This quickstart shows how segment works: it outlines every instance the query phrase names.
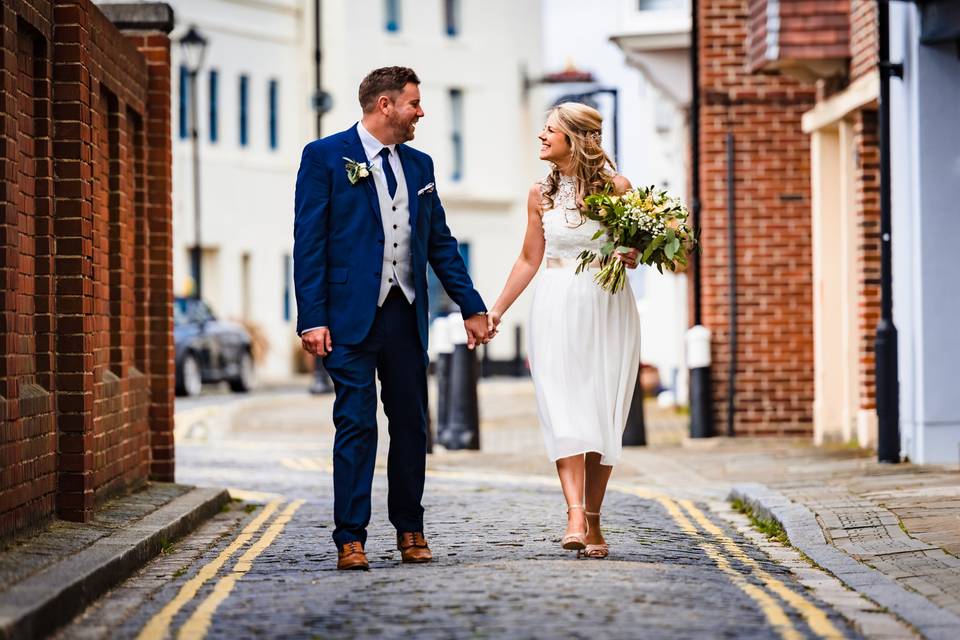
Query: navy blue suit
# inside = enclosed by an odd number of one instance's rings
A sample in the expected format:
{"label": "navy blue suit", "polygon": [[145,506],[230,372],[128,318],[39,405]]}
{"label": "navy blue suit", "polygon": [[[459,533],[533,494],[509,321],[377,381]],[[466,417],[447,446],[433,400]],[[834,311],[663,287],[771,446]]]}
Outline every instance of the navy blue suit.
{"label": "navy blue suit", "polygon": [[398,532],[423,531],[422,497],[426,456],[428,295],[426,266],[429,262],[443,286],[465,318],[486,310],[472,283],[449,228],[436,189],[419,192],[435,180],[431,157],[405,145],[396,145],[409,196],[411,263],[415,296],[412,306],[397,287],[378,308],[385,235],[373,175],[350,185],[343,158],[367,161],[356,127],[309,143],[304,149],[296,185],[294,237],[294,276],[298,309],[297,331],[324,326],[329,328],[334,349],[323,362],[335,385],[334,421],[336,429],[334,448],[334,540],[338,546],[357,540],[365,543],[377,442],[375,375],[379,375],[391,442],[388,456],[389,516]]}

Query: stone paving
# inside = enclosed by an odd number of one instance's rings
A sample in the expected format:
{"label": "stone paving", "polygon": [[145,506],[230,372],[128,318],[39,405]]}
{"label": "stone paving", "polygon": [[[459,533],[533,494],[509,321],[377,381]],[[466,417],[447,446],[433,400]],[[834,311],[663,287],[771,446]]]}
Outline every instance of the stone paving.
{"label": "stone paving", "polygon": [[[197,424],[178,424],[178,479],[195,484],[228,486],[242,500],[171,549],[60,632],[64,638],[161,637],[465,637],[554,638],[602,637],[703,638],[909,637],[910,630],[791,551],[756,534],[742,516],[732,512],[717,488],[698,486],[688,469],[665,458],[645,469],[657,479],[640,478],[636,461],[617,469],[604,509],[604,528],[612,556],[604,561],[580,559],[558,547],[565,520],[562,494],[516,382],[481,385],[484,452],[447,452],[439,449],[430,457],[426,499],[428,535],[437,560],[428,566],[401,566],[385,512],[384,463],[379,463],[368,549],[373,567],[369,573],[337,573],[331,540],[330,398],[300,395],[239,403],[237,411],[199,417]],[[237,549],[211,574],[210,566],[233,547]],[[242,533],[270,512],[254,534]],[[658,435],[669,441],[672,427],[663,427]],[[385,435],[379,453],[386,454]]]}
{"label": "stone paving", "polygon": [[[534,638],[732,637],[741,638],[818,637],[794,608],[778,606],[785,618],[776,626],[746,591],[766,589],[756,572],[732,556],[728,561],[748,589],[738,588],[704,550],[699,537],[683,532],[659,502],[615,492],[608,497],[606,535],[613,551],[610,561],[578,560],[558,547],[563,525],[562,500],[551,487],[472,478],[428,480],[428,532],[437,561],[425,566],[401,566],[383,509],[384,479],[378,476],[375,495],[380,496],[368,546],[373,569],[368,573],[337,572],[329,532],[329,476],[322,472],[278,470],[269,489],[283,489],[288,499],[306,498],[278,539],[261,554],[216,611],[205,635],[211,638],[262,637],[405,637],[413,633],[419,638],[489,637]],[[255,517],[260,508],[247,515],[239,507],[221,515],[98,604],[60,635],[64,638],[135,637],[164,605],[233,539],[238,529]],[[760,569],[809,602],[845,637],[858,637],[838,614],[808,594],[791,574],[718,518],[709,516]],[[172,618],[169,629],[177,632],[195,616],[213,592],[213,579]]]}

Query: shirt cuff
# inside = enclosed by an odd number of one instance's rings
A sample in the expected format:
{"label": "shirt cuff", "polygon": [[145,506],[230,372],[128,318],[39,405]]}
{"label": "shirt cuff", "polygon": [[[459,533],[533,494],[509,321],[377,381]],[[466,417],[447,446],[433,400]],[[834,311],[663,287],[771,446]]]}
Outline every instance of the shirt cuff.
{"label": "shirt cuff", "polygon": [[300,334],[301,337],[312,331],[314,331],[318,329],[324,328],[326,328],[322,326],[318,326],[316,327],[312,327],[301,331]]}

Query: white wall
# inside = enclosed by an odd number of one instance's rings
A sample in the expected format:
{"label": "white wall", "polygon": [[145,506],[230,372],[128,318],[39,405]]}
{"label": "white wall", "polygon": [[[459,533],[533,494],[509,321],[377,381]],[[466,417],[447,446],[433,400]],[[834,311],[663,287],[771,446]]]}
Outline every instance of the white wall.
{"label": "white wall", "polygon": [[[671,103],[637,70],[626,63],[623,51],[610,41],[610,36],[623,34],[627,16],[634,18],[636,2],[625,12],[624,0],[595,0],[589,3],[578,0],[543,0],[543,64],[547,72],[562,71],[569,62],[581,70],[592,72],[599,85],[618,88],[619,98],[619,151],[618,168],[635,186],[655,184],[681,196],[686,196],[686,175],[683,163],[684,153],[683,116],[678,106]],[[672,370],[682,370],[683,338],[687,325],[686,277],[671,274],[661,275],[656,269],[642,267],[630,273],[641,316],[641,359],[660,368],[664,385],[671,385]],[[597,99],[605,115],[604,132],[605,147],[612,156],[612,113],[602,97]],[[548,91],[549,103],[564,94],[583,90],[577,86],[561,87]],[[548,165],[541,163],[541,174],[547,173]]]}
{"label": "white wall", "polygon": [[[413,67],[421,80],[422,106],[425,114],[411,145],[431,155],[435,163],[438,191],[445,207],[448,223],[457,239],[470,244],[471,276],[489,308],[493,304],[520,249],[526,221],[525,200],[530,185],[539,174],[537,163],[539,120],[529,114],[543,112],[537,94],[524,97],[521,85],[521,65],[539,71],[540,47],[540,12],[538,2],[506,0],[462,1],[462,31],[453,39],[445,33],[442,2],[402,1],[401,31],[392,34],[384,29],[384,2],[380,0],[328,1],[324,1],[324,84],[333,97],[334,109],[323,118],[325,135],[348,128],[361,116],[356,93],[361,79],[373,68],[392,64]],[[448,91],[452,88],[464,91],[464,173],[461,181],[452,181],[451,115]],[[523,296],[506,315],[500,337],[489,345],[492,358],[510,359],[514,353],[513,326],[526,324],[529,296]]]}
{"label": "white wall", "polygon": [[960,332],[956,329],[960,313],[960,262],[955,255],[960,242],[960,201],[957,197],[957,186],[960,182],[960,127],[956,127],[956,106],[960,99],[960,64],[954,43],[932,46],[920,45],[918,11],[913,4],[892,3],[890,9],[891,23],[891,60],[904,62],[904,79],[891,81],[893,213],[894,320],[899,332],[900,419],[903,451],[915,463],[960,463],[960,409],[956,365],[960,360]]}

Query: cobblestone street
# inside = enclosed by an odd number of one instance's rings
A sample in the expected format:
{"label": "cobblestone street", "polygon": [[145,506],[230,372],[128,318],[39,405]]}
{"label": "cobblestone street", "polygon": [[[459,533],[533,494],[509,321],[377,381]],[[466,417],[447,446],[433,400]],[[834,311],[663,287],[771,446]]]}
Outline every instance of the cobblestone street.
{"label": "cobblestone street", "polygon": [[[444,638],[467,637],[572,638],[605,637],[715,637],[758,638],[859,637],[858,632],[814,591],[801,584],[783,559],[771,559],[761,538],[744,536],[728,509],[640,485],[618,482],[616,474],[604,508],[604,530],[612,551],[608,561],[580,559],[558,546],[565,522],[563,500],[549,465],[539,450],[513,454],[439,452],[430,458],[426,495],[427,531],[436,560],[428,566],[401,565],[385,510],[385,468],[378,467],[368,550],[371,572],[337,572],[332,541],[329,399],[292,395],[283,401],[250,399],[231,416],[211,417],[182,434],[178,452],[178,475],[183,482],[230,487],[233,504],[95,604],[59,635],[64,638],[129,637],[393,637]],[[488,449],[509,444],[510,432],[487,423]],[[508,416],[491,409],[491,421],[509,422]],[[829,582],[830,577],[817,571],[812,581]]]}

